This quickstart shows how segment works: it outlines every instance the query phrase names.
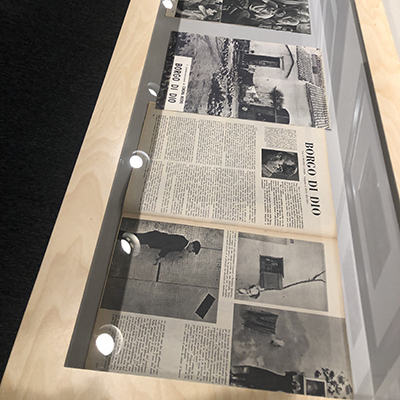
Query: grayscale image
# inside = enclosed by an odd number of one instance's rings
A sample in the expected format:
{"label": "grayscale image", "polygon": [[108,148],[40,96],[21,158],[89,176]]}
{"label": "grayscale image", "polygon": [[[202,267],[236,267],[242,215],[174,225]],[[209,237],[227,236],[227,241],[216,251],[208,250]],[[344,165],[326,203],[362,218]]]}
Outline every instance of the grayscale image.
{"label": "grayscale image", "polygon": [[306,395],[315,396],[326,397],[326,382],[322,380],[310,379],[306,379],[306,388],[305,393]]}
{"label": "grayscale image", "polygon": [[328,311],[324,245],[320,243],[296,240],[244,233],[239,233],[238,238],[236,277],[236,299],[248,301],[322,311]]}
{"label": "grayscale image", "polygon": [[222,0],[178,0],[175,16],[181,18],[210,21],[214,21],[218,22],[221,21],[222,11]]}
{"label": "grayscale image", "polygon": [[299,181],[298,162],[298,157],[297,153],[273,150],[271,149],[262,149],[262,178],[271,178],[289,180]]}
{"label": "grayscale image", "polygon": [[306,34],[311,34],[310,16],[308,0],[179,0],[174,14],[167,12],[167,16],[205,21],[211,21],[239,25],[249,26],[268,29]]}
{"label": "grayscale image", "polygon": [[290,393],[324,396],[331,398],[352,399],[353,395],[350,366],[346,340],[344,319],[287,311],[246,306],[236,304],[234,310],[233,333],[231,360],[230,385],[235,386]]}
{"label": "grayscale image", "polygon": [[309,11],[308,0],[224,0],[222,16],[222,22],[227,23],[252,26],[276,30],[293,32],[311,34],[310,18]]}
{"label": "grayscale image", "polygon": [[[319,50],[305,47],[226,38],[180,32],[172,32],[166,58],[159,96],[157,100],[157,108],[171,110],[210,115],[322,128],[329,128],[330,124],[327,105],[321,54]],[[172,94],[174,86],[178,87],[179,79],[188,79],[180,89],[183,93],[180,99],[181,108],[176,108],[177,101],[172,106],[166,98]],[[188,76],[183,77],[174,75],[172,71],[176,56],[187,61]]]}
{"label": "grayscale image", "polygon": [[[113,310],[216,323],[223,241],[223,230],[211,229],[185,225],[123,218],[114,251],[102,301],[101,308]],[[129,247],[132,242],[133,248]]]}

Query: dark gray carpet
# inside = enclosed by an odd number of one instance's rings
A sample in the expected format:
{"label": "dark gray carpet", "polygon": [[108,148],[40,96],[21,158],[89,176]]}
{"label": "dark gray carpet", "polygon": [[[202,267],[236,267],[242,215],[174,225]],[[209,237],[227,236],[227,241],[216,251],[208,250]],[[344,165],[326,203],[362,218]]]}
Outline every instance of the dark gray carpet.
{"label": "dark gray carpet", "polygon": [[129,0],[69,0],[61,1],[39,0],[0,0],[0,99],[1,175],[0,216],[1,253],[0,294],[1,298],[0,335],[2,343],[0,347],[0,379],[3,374],[18,328],[24,312],[83,139],[128,5]]}

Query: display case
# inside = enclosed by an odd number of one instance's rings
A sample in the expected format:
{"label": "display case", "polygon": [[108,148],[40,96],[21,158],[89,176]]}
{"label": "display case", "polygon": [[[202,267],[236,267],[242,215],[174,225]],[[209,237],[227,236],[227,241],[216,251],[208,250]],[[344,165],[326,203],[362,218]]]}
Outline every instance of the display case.
{"label": "display case", "polygon": [[[96,106],[112,114],[116,108],[124,111],[110,126],[99,110],[92,119],[92,130],[100,129],[103,134],[87,136],[69,193],[80,192],[83,186],[107,183],[100,191],[102,205],[96,213],[98,224],[90,227],[91,205],[75,202],[72,208],[87,223],[69,227],[82,230],[82,240],[68,239],[68,257],[55,253],[39,277],[16,348],[28,339],[27,354],[13,354],[0,393],[5,398],[21,398],[35,388],[34,399],[46,392],[64,398],[81,398],[87,393],[96,398],[138,397],[143,398],[290,398],[298,395],[363,399],[395,399],[399,398],[400,344],[400,265],[399,196],[396,183],[396,165],[391,162],[394,151],[379,110],[386,106],[377,97],[354,1],[341,0],[313,0],[298,2],[282,1],[289,23],[292,3],[307,4],[310,32],[306,21],[280,25],[284,14],[261,27],[243,24],[251,10],[232,21],[217,22],[215,9],[196,5],[200,20],[173,17],[165,2],[132,3],[115,54],[126,58],[122,68],[112,62],[110,66],[128,78],[117,85],[122,91],[120,96],[110,80],[99,99],[113,98],[125,105]],[[176,57],[191,58],[191,82],[186,81],[185,102],[193,98],[193,107],[160,110],[173,89],[174,68],[186,63]],[[180,198],[153,188],[156,174],[181,181],[197,180],[197,189],[183,188],[185,204],[194,198],[191,212],[173,211]],[[262,223],[257,224],[260,192],[266,205],[266,193],[284,198],[285,222],[277,222],[278,202],[271,199],[273,222],[266,222],[265,207],[260,212]],[[148,233],[182,237],[186,240],[172,260]],[[112,163],[111,173],[95,163],[87,175],[79,175],[79,167],[90,161],[92,149]],[[18,363],[44,368],[30,376],[25,389],[20,387],[25,376],[10,376]],[[97,354],[96,339],[104,332],[114,339],[111,354]],[[217,167],[206,156],[215,158],[222,147],[221,165],[236,175],[218,172],[218,180],[205,166]],[[205,197],[217,192],[212,206],[225,202],[230,210],[201,214],[208,203]],[[170,207],[143,208],[144,200],[161,194]],[[267,168],[268,158],[287,160],[277,176]],[[175,159],[195,143],[196,162]],[[250,192],[254,179],[254,211],[238,192]],[[34,308],[47,302],[49,308],[44,319],[37,318]],[[46,381],[46,373],[62,383],[62,393]],[[144,164],[132,169],[131,156],[137,155]],[[119,249],[124,238],[129,246],[129,258]],[[62,297],[56,288],[68,282],[71,286]],[[39,373],[45,389],[35,386],[33,376]],[[180,254],[189,244],[197,242],[189,256]],[[174,130],[175,137],[164,142],[157,142]],[[231,150],[237,153],[231,165],[226,164]],[[53,241],[63,242],[63,234],[56,232]],[[169,335],[174,338],[164,346],[161,339]],[[134,64],[136,57],[145,59],[144,65]],[[156,183],[166,189],[169,178]],[[241,135],[237,142],[229,141],[232,134]],[[198,76],[208,68],[208,78]],[[224,66],[230,78],[222,78]],[[228,203],[235,192],[238,200]],[[227,101],[232,112],[224,112]],[[255,391],[232,386],[268,390]],[[176,58],[169,62],[170,49]],[[222,70],[213,73],[214,63]],[[254,261],[255,272],[247,265]],[[166,159],[159,158],[162,147]],[[72,270],[67,280],[64,270]],[[273,110],[267,118],[265,108]],[[214,137],[202,133],[212,130]],[[138,248],[143,252],[135,259]]]}

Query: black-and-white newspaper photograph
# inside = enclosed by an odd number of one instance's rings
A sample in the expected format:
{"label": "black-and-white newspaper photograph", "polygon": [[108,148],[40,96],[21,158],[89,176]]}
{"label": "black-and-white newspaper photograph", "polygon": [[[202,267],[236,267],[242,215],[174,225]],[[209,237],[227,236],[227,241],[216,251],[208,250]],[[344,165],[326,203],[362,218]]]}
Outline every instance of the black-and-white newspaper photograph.
{"label": "black-and-white newspaper photograph", "polygon": [[327,280],[325,254],[323,243],[305,241],[244,233],[240,232],[238,236],[236,271],[235,298],[241,300],[313,310],[328,311],[327,288]]}
{"label": "black-and-white newspaper photograph", "polygon": [[223,4],[223,0],[175,0],[173,8],[169,10],[167,9],[166,15],[175,17],[195,20],[208,21],[221,22]]}
{"label": "black-and-white newspaper photograph", "polygon": [[168,48],[157,104],[157,108],[167,110],[268,122],[329,129],[330,123],[326,96],[322,57],[321,50],[307,47],[219,37],[181,32],[172,32]]}
{"label": "black-and-white newspaper photograph", "polygon": [[223,242],[223,230],[160,222],[124,218],[122,221],[112,260],[101,304],[102,308],[106,309],[213,323],[216,322]]}
{"label": "black-and-white newspaper photograph", "polygon": [[166,11],[166,16],[196,20],[219,22],[231,24],[249,26],[280,31],[293,32],[303,34],[311,34],[310,15],[308,0],[176,0],[173,4],[172,9]]}
{"label": "black-and-white newspaper photograph", "polygon": [[299,181],[299,172],[298,157],[297,153],[291,152],[282,151],[271,149],[262,149],[262,155],[261,153],[262,161],[262,178],[268,178],[290,180]]}
{"label": "black-and-white newspaper photograph", "polygon": [[329,398],[352,399],[353,395],[344,319],[297,312],[235,304],[233,326],[233,331],[230,378],[230,384],[234,386],[315,396],[325,396]]}

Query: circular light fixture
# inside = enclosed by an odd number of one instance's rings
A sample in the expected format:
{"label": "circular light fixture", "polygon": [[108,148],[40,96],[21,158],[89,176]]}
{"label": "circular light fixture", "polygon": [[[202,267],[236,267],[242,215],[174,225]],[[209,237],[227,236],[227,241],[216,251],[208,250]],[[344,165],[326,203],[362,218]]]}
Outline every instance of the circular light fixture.
{"label": "circular light fixture", "polygon": [[149,92],[152,96],[157,97],[160,89],[159,85],[153,82],[149,82],[147,86]]}
{"label": "circular light fixture", "polygon": [[132,248],[129,242],[125,239],[121,239],[121,245],[122,249],[125,253],[130,254],[132,250]]}
{"label": "circular light fixture", "polygon": [[124,341],[123,336],[121,330],[116,326],[111,324],[107,324],[100,327],[97,332],[96,336],[95,344],[98,350],[102,355],[106,357],[112,354],[119,354],[124,346]]}
{"label": "circular light fixture", "polygon": [[106,356],[110,355],[113,351],[115,346],[115,344],[114,340],[110,334],[106,333],[102,333],[97,337],[96,341],[96,345],[101,354],[105,355]]}
{"label": "circular light fixture", "polygon": [[139,254],[141,245],[139,240],[133,233],[129,232],[126,232],[122,235],[121,240],[121,246],[123,251],[128,254],[132,254],[133,258]]}
{"label": "circular light fixture", "polygon": [[141,150],[137,150],[132,153],[132,154],[129,159],[130,166],[134,169],[141,169],[145,162],[148,164],[150,163],[150,158],[147,154],[147,153]]}
{"label": "circular light fixture", "polygon": [[163,4],[165,8],[170,9],[172,9],[173,5],[172,1],[170,0],[163,0],[162,4]]}
{"label": "circular light fixture", "polygon": [[143,160],[139,155],[135,154],[136,155],[132,155],[129,161],[132,168],[136,169],[140,169],[143,165]]}

